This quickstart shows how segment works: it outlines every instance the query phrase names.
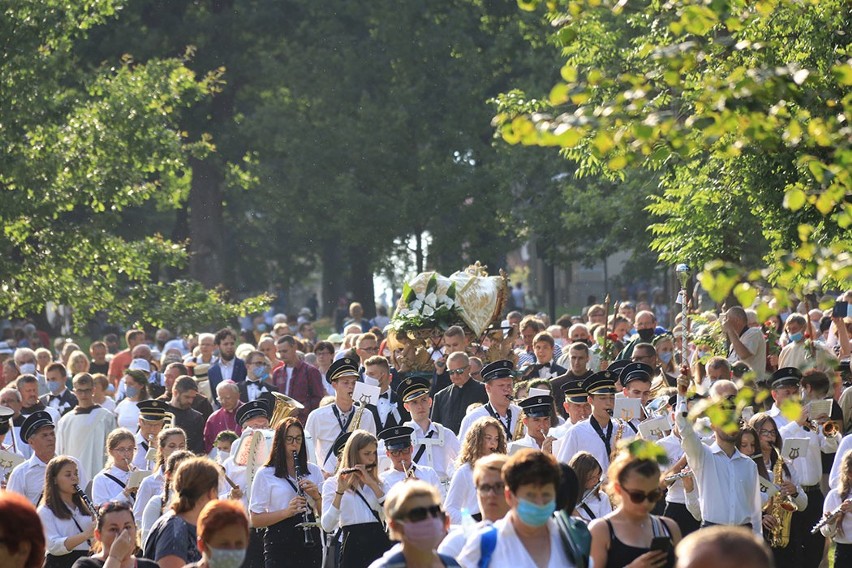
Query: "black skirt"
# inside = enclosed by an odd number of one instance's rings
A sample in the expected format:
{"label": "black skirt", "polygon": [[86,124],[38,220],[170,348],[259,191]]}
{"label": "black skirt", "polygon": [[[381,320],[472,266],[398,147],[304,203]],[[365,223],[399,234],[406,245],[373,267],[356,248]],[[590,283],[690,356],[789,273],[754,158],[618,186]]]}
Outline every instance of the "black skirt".
{"label": "black skirt", "polygon": [[77,559],[88,556],[88,551],[73,550],[67,554],[56,556],[57,555],[47,554],[45,559],[44,568],[71,568]]}
{"label": "black skirt", "polygon": [[340,547],[340,561],[337,568],[368,568],[371,563],[383,555],[392,546],[383,525],[377,522],[345,525],[342,529],[342,543]]}
{"label": "black skirt", "polygon": [[313,538],[314,546],[306,546],[304,529],[296,526],[304,520],[301,514],[267,527],[263,540],[263,548],[265,563],[265,568],[320,568],[322,563],[322,553],[323,541],[318,527],[311,528],[310,533]]}

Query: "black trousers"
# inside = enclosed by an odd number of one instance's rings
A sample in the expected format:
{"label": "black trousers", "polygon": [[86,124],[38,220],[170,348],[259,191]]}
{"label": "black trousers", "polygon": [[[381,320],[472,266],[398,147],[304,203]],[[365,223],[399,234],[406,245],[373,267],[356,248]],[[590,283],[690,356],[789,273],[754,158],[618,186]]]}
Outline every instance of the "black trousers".
{"label": "black trousers", "polygon": [[687,508],[685,504],[666,502],[666,506],[663,515],[674,520],[679,527],[683,537],[699,529],[700,527],[700,522],[694,518]]}
{"label": "black trousers", "polygon": [[852,566],[852,544],[836,543],[836,546],[834,558],[834,568],[840,568],[846,566]]}
{"label": "black trousers", "polygon": [[265,562],[265,568],[320,568],[322,563],[322,537],[318,528],[312,528],[310,534],[314,537],[313,546],[306,546],[304,529],[295,526],[303,521],[302,515],[297,515],[268,527],[263,538],[263,551]]}
{"label": "black trousers", "polygon": [[247,550],[245,559],[241,568],[264,568],[263,540],[263,536],[265,532],[264,528],[256,529],[252,528],[249,532],[249,545]]}
{"label": "black trousers", "polygon": [[340,557],[339,568],[368,568],[371,563],[380,557],[390,548],[391,544],[383,525],[377,522],[346,525],[342,530],[342,543],[340,547]]}
{"label": "black trousers", "polygon": [[71,568],[77,559],[88,556],[88,552],[86,551],[73,550],[67,554],[56,556],[48,553],[45,558],[44,568]]}
{"label": "black trousers", "polygon": [[791,533],[795,533],[798,537],[800,552],[801,568],[818,568],[823,555],[825,539],[821,533],[811,534],[812,527],[819,521],[822,516],[824,497],[818,485],[804,490],[808,498],[808,505],[804,511],[794,513],[793,516]]}

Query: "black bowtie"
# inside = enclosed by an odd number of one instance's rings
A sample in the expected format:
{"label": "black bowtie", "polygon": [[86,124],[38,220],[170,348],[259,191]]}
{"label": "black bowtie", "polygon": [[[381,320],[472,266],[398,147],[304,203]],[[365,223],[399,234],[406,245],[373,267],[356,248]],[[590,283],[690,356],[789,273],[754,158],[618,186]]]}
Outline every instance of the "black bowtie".
{"label": "black bowtie", "polygon": [[389,393],[387,392],[384,393],[379,395],[379,398],[382,399],[389,399]]}
{"label": "black bowtie", "polygon": [[51,402],[54,400],[60,400],[61,402],[61,395],[49,395],[49,402]]}

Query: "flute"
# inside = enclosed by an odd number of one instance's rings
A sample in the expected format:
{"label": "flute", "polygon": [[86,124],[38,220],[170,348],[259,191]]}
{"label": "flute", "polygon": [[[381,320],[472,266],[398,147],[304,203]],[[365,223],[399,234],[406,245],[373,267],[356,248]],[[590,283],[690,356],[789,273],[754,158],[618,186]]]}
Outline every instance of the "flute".
{"label": "flute", "polygon": [[852,498],[844,500],[842,504],[824,516],[811,530],[811,534],[815,534],[820,531],[820,529],[827,525],[832,524],[844,514],[841,508],[844,503],[852,503]]}
{"label": "flute", "polygon": [[99,520],[99,516],[98,511],[91,500],[82,488],[78,484],[74,484],[73,487],[75,491],[84,503],[96,520]]}
{"label": "flute", "polygon": [[[349,467],[351,468],[346,468],[341,470],[339,473],[344,474],[349,474],[354,473],[359,471],[360,470],[356,467]],[[367,470],[375,469],[376,468],[376,464],[369,464],[364,468]]]}
{"label": "flute", "polygon": [[693,476],[693,472],[689,469],[685,469],[677,473],[666,477],[665,476],[664,481],[668,483],[673,483],[678,480],[687,477]]}
{"label": "flute", "polygon": [[579,508],[584,505],[587,501],[603,483],[603,479],[601,478],[595,486],[586,493],[581,501],[577,504],[575,508]]}

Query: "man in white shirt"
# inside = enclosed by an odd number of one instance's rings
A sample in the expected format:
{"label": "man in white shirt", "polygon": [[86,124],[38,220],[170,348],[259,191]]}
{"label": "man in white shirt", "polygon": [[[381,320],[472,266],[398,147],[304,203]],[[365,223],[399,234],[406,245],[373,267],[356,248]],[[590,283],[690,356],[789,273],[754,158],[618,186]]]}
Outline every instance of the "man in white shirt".
{"label": "man in white shirt", "polygon": [[[825,346],[823,342],[813,340],[806,346],[808,323],[805,317],[799,314],[791,314],[785,322],[785,329],[789,340],[788,344],[784,346],[779,355],[778,367],[795,367],[803,371],[815,368],[821,371],[826,371],[835,369],[838,362],[835,356]],[[816,332],[820,328],[811,326],[810,332]]]}
{"label": "man in white shirt", "polygon": [[755,373],[757,382],[762,381],[766,371],[766,341],[760,328],[749,327],[747,315],[742,307],[736,306],[728,309],[722,322],[722,329],[726,334],[730,344],[728,360],[732,364],[738,361],[746,363]]}
{"label": "man in white shirt", "polygon": [[514,371],[514,363],[507,360],[500,360],[487,364],[482,371],[482,376],[489,402],[467,414],[462,421],[458,437],[463,440],[468,429],[478,418],[490,416],[498,420],[505,430],[507,442],[511,442],[519,420],[521,412],[520,407],[511,403]]}
{"label": "man in white shirt", "polygon": [[605,473],[610,465],[610,458],[619,441],[634,438],[633,432],[625,422],[612,420],[610,415],[613,411],[616,391],[615,375],[608,370],[596,373],[583,381],[582,387],[592,408],[592,414],[588,419],[580,422],[568,431],[557,453],[557,459],[563,463],[568,463],[578,451],[587,451],[593,455]]}
{"label": "man in white shirt", "polygon": [[111,412],[93,403],[93,379],[89,373],[78,373],[73,380],[74,390],[78,403],[71,411],[62,416],[56,427],[57,451],[61,454],[71,455],[79,459],[86,471],[99,472],[103,469],[106,459],[104,450],[108,435],[117,427],[116,416]]}
{"label": "man in white shirt", "polygon": [[[703,520],[702,526],[725,525],[748,526],[755,534],[762,535],[761,499],[757,468],[753,460],[739,452],[736,446],[737,433],[729,434],[719,425],[712,425],[716,443],[708,447],[702,443],[688,418],[686,395],[691,379],[687,376],[680,376],[678,380],[678,394],[676,410],[676,423],[681,433],[682,446],[697,483],[700,507]],[[731,421],[736,421],[733,405],[726,401],[719,401]]]}
{"label": "man in white shirt", "polygon": [[431,421],[429,417],[433,401],[429,395],[430,382],[428,377],[408,377],[402,381],[397,391],[399,397],[405,408],[411,415],[411,420],[403,424],[413,429],[414,445],[413,463],[429,466],[436,471],[441,482],[441,492],[445,493],[454,468],[454,462],[460,451],[460,442],[452,431],[440,424]]}
{"label": "man in white shirt", "polygon": [[335,403],[320,407],[310,413],[305,425],[305,433],[313,441],[317,465],[329,476],[336,470],[337,459],[333,452],[333,444],[340,435],[348,432],[357,413],[361,415],[358,427],[375,435],[376,428],[372,413],[366,408],[360,413],[361,408],[356,406],[352,394],[360,376],[358,361],[348,356],[336,361],[330,366],[326,377],[335,389]]}
{"label": "man in white shirt", "polygon": [[551,415],[553,407],[553,397],[548,395],[535,395],[527,398],[519,403],[523,413],[522,419],[526,433],[524,437],[509,443],[507,454],[511,455],[523,448],[537,449],[549,454],[553,455],[553,443],[555,438],[549,434],[551,423]]}
{"label": "man in white shirt", "polygon": [[802,373],[797,369],[793,367],[785,367],[774,372],[769,380],[771,397],[773,398],[774,402],[768,413],[774,420],[778,429],[787,425],[791,421],[783,415],[782,410],[785,401],[790,398],[799,396]]}

